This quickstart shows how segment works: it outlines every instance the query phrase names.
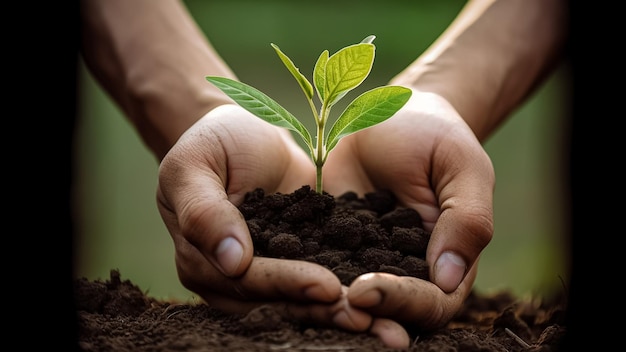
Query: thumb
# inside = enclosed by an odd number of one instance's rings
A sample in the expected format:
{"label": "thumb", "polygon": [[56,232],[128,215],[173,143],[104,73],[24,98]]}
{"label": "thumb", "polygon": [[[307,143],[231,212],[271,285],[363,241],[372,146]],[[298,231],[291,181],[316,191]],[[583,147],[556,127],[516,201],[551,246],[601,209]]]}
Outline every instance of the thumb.
{"label": "thumb", "polygon": [[180,172],[172,173],[168,166],[162,164],[157,195],[158,208],[168,230],[172,236],[177,249],[185,248],[189,244],[199,251],[206,260],[228,277],[236,277],[242,275],[248,268],[253,258],[253,246],[247,224],[238,208],[230,201],[222,183],[217,175],[206,170],[200,171],[196,170],[183,172],[178,168],[172,168]]}
{"label": "thumb", "polygon": [[461,209],[449,208],[442,212],[432,232],[427,252],[427,260],[430,265],[430,280],[447,293],[455,291],[465,277],[468,271],[476,262],[481,252],[491,240],[493,231],[492,212],[490,208],[482,208],[474,206],[466,206]]}
{"label": "thumb", "polygon": [[211,262],[225,275],[231,277],[239,276],[245,272],[251,263],[253,253],[253,249],[248,228],[239,210],[226,199],[208,201],[205,205],[201,204],[196,208],[197,213],[189,215],[187,219],[191,225],[181,227],[190,229],[186,237],[200,250],[207,260]]}
{"label": "thumb", "polygon": [[202,253],[204,257],[220,270],[223,274],[229,277],[234,277],[242,275],[250,265],[253,254],[253,247],[247,225],[242,215],[235,205],[229,201],[222,187],[215,187],[203,184],[202,191],[194,194],[193,198],[188,200],[178,217],[182,236]]}

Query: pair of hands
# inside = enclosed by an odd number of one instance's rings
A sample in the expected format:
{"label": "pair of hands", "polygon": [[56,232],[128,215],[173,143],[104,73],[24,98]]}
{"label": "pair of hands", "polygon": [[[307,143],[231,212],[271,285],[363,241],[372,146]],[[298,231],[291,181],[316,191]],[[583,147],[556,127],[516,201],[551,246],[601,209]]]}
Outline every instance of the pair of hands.
{"label": "pair of hands", "polygon": [[479,254],[490,240],[493,232],[492,200],[495,178],[491,161],[469,127],[448,102],[436,94],[414,91],[410,101],[395,115],[385,122],[344,138],[330,154],[324,168],[324,190],[336,196],[351,190],[361,195],[380,187],[391,190],[402,204],[418,211],[422,217],[426,230],[432,231],[426,258],[430,266],[431,281],[382,273],[368,273],[358,278],[348,287],[343,286],[331,271],[314,263],[253,256],[253,247],[245,221],[237,209],[247,192],[259,187],[268,192],[289,193],[305,184],[315,185],[315,168],[308,155],[293,139],[289,132],[264,122],[237,105],[223,105],[210,111],[185,132],[160,163],[157,199],[160,213],[174,241],[178,276],[185,287],[198,294],[209,304],[227,312],[244,313],[260,305],[269,304],[284,314],[301,320],[377,335],[387,346],[403,348],[409,346],[410,338],[403,326],[407,324],[429,329],[444,326],[461,307],[475,280]]}

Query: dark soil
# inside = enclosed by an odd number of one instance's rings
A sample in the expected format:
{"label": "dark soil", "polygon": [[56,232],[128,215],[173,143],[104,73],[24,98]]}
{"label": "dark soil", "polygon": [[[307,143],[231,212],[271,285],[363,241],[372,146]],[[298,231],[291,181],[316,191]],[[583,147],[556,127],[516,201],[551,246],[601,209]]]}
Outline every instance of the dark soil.
{"label": "dark soil", "polygon": [[383,191],[366,194],[365,198],[360,198],[354,193],[346,193],[336,199],[328,194],[319,194],[306,185],[290,195],[279,194],[265,195],[261,188],[247,194],[244,203],[239,208],[246,219],[255,247],[255,255],[289,259],[298,259],[318,263],[332,270],[344,285],[348,285],[359,275],[369,272],[386,272],[402,276],[413,276],[428,280],[428,268],[425,258],[425,254],[430,235],[423,227],[420,215],[413,209],[396,207],[397,202],[392,193]]}
{"label": "dark soil", "polygon": [[[112,270],[108,281],[77,279],[74,288],[79,327],[79,348],[84,351],[363,351],[395,351],[385,347],[375,336],[313,326],[283,318],[266,306],[260,307],[245,315],[230,315],[203,303],[191,304],[157,300],[148,296],[130,281],[122,279],[118,271]],[[352,192],[335,198],[327,194],[321,195],[305,186],[291,194],[266,195],[259,189],[249,193],[240,208],[250,228],[257,256],[297,259],[319,263],[331,269],[344,284],[348,284],[357,276],[366,272],[379,271],[428,279],[428,268],[424,259],[425,250],[430,234],[422,228],[421,218],[416,211],[396,206],[394,195],[383,191],[371,193],[360,199]],[[470,294],[463,308],[446,327],[435,331],[413,331],[413,342],[408,351],[563,351],[566,332],[565,311],[565,295],[522,300],[505,291],[492,295]]]}

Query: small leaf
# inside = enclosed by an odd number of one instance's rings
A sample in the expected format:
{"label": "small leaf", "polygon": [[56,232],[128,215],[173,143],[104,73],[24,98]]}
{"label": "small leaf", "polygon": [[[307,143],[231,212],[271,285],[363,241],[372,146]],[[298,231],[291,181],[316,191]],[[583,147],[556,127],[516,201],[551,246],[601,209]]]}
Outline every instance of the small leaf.
{"label": "small leaf", "polygon": [[365,38],[360,42],[363,43],[371,43],[375,40],[376,36],[374,35],[369,35],[369,36]]}
{"label": "small leaf", "polygon": [[272,43],[270,44],[275,50],[281,60],[297,81],[301,87],[307,98],[308,99],[312,99],[313,95],[313,88],[310,82],[306,78],[299,70],[294,64],[290,58],[282,52],[278,46]]}
{"label": "small leaf", "polygon": [[280,105],[262,92],[248,85],[228,78],[215,76],[206,76],[207,81],[213,84],[231,98],[239,105],[248,111],[265,121],[274,125],[292,130],[299,134],[303,139],[311,151],[313,152],[312,138],[305,126],[290,113]]}
{"label": "small leaf", "polygon": [[398,110],[404,106],[412,94],[411,90],[407,88],[398,86],[385,86],[372,89],[362,94],[353,101],[350,104],[336,121],[329,132],[327,141],[326,152],[326,156],[335,147],[340,139],[350,134],[372,126],[382,122],[394,115]]}
{"label": "small leaf", "polygon": [[314,83],[318,93],[318,96],[321,102],[324,102],[326,95],[326,89],[325,91],[326,83],[326,65],[328,61],[329,57],[329,50],[324,50],[319,57],[314,67],[314,76],[313,74]]}
{"label": "small leaf", "polygon": [[329,58],[326,67],[326,80],[325,89],[327,90],[325,96],[328,106],[332,106],[348,92],[361,84],[369,74],[374,60],[375,45],[367,43],[360,43],[343,48]]}

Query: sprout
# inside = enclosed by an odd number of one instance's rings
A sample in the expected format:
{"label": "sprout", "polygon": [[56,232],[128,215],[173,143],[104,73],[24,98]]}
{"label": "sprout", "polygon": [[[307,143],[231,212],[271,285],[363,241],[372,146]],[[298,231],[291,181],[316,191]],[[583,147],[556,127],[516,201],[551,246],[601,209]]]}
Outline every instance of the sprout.
{"label": "sprout", "polygon": [[313,86],[294,64],[289,57],[282,52],[277,45],[270,43],[282,61],[301,87],[310,105],[316,124],[316,136],[315,141],[305,126],[295,117],[275,101],[260,91],[248,85],[225,77],[207,76],[207,80],[225,93],[243,108],[267,122],[293,131],[301,137],[308,148],[313,162],[316,168],[316,191],[322,194],[322,172],[323,166],[330,152],[343,137],[385,121],[396,113],[409,99],[412,93],[410,89],[398,86],[384,86],[372,89],[355,98],[340,115],[326,134],[326,127],[332,107],[350,91],[360,85],[370,73],[374,61],[375,47],[372,43],[376,36],[370,35],[358,44],[347,46],[330,56],[328,50],[323,51],[316,62],[313,73],[313,81],[321,106],[318,112],[313,100],[314,93]]}

